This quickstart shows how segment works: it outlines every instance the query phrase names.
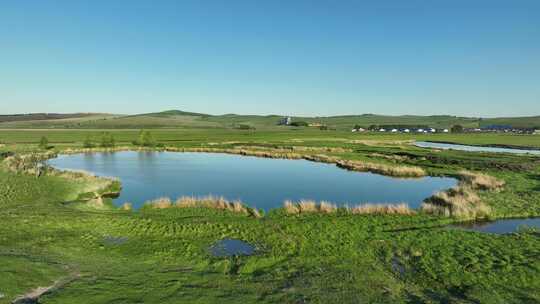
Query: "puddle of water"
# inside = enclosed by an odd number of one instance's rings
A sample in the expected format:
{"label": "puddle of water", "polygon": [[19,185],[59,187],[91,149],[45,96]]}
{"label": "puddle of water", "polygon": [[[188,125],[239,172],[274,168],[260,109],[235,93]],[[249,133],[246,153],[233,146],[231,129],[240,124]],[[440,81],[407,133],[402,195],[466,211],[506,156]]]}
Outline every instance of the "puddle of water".
{"label": "puddle of water", "polygon": [[118,237],[108,236],[103,239],[103,240],[106,245],[119,245],[123,244],[128,241],[128,238],[126,237]]}
{"label": "puddle of water", "polygon": [[242,256],[247,256],[255,254],[255,247],[248,243],[241,240],[233,239],[224,239],[217,242],[210,247],[210,251],[213,256],[219,257]]}
{"label": "puddle of water", "polygon": [[516,232],[521,228],[526,228],[527,227],[540,229],[540,218],[526,218],[522,219],[504,219],[488,222],[469,222],[452,225],[451,227],[455,228],[475,231],[487,233],[504,234]]}
{"label": "puddle of water", "polygon": [[475,152],[485,152],[504,153],[525,154],[536,155],[540,155],[540,150],[533,150],[521,149],[507,148],[491,147],[473,146],[457,144],[440,143],[434,142],[429,142],[419,141],[414,143],[418,147],[425,148],[448,149],[464,151]]}

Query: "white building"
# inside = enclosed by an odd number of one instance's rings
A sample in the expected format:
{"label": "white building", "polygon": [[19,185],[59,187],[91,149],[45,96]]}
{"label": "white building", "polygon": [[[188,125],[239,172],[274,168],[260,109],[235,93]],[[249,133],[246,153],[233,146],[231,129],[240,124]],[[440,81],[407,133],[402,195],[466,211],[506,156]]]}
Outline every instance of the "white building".
{"label": "white building", "polygon": [[445,133],[449,133],[449,129],[443,129],[442,132]]}
{"label": "white building", "polygon": [[290,125],[292,121],[292,118],[290,117],[284,117],[279,121],[279,125]]}

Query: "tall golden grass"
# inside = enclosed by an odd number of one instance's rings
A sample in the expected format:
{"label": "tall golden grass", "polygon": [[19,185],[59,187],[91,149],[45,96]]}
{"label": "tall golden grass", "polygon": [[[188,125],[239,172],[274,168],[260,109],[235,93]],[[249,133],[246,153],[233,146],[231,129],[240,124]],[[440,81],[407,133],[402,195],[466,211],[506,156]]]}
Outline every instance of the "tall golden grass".
{"label": "tall golden grass", "polygon": [[408,205],[404,203],[398,204],[365,204],[356,206],[349,209],[350,212],[354,214],[390,214],[409,215],[413,215],[417,212],[411,209],[410,209]]}
{"label": "tall golden grass", "polygon": [[362,204],[352,207],[345,206],[343,207],[337,207],[336,204],[323,201],[319,203],[311,200],[302,200],[296,203],[289,200],[286,200],[283,207],[286,213],[291,214],[314,213],[321,213],[325,214],[334,213],[341,211],[352,214],[388,214],[411,215],[416,214],[416,211],[410,209],[408,205],[404,203],[398,204]]}
{"label": "tall golden grass", "polygon": [[246,207],[240,200],[229,201],[223,197],[212,196],[210,195],[202,197],[184,196],[179,198],[173,203],[170,198],[160,198],[146,202],[147,205],[157,209],[164,209],[173,207],[180,208],[207,208],[230,211],[236,213],[245,214],[254,217],[262,217],[258,209]]}
{"label": "tall golden grass", "polygon": [[476,173],[468,171],[460,171],[460,180],[457,186],[448,190],[439,192],[424,201],[420,209],[426,213],[444,216],[472,219],[489,217],[491,212],[491,208],[481,200],[478,194],[475,190],[494,191],[500,191],[504,185],[504,182],[492,176],[481,173]]}
{"label": "tall golden grass", "polygon": [[461,183],[469,186],[473,189],[484,190],[499,190],[505,185],[504,181],[498,179],[492,176],[485,174],[463,170],[459,172],[460,176]]}

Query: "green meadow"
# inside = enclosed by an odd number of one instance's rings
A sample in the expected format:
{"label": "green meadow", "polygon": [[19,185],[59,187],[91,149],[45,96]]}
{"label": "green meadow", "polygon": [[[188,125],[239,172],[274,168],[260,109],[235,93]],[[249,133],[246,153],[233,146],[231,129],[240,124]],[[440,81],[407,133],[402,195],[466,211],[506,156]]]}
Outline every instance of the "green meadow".
{"label": "green meadow", "polygon": [[[96,185],[90,180],[76,178],[69,175],[47,173],[40,176],[12,169],[7,158],[0,167],[0,303],[9,303],[42,287],[49,288],[38,297],[40,303],[540,303],[540,231],[525,228],[506,236],[449,228],[449,224],[471,219],[454,214],[449,216],[418,211],[411,214],[328,212],[309,211],[292,213],[283,208],[273,210],[261,216],[219,208],[159,208],[149,205],[135,211],[115,207],[107,197],[100,197],[100,204],[95,203]],[[475,153],[421,149],[410,144],[414,140],[431,140],[466,144],[540,147],[540,135],[458,134],[398,135],[287,127],[282,129],[239,130],[232,128],[151,129],[151,135],[160,146],[143,149],[221,149],[234,152],[239,149],[281,158],[286,150],[308,157],[322,154],[329,159],[384,166],[418,167],[428,175],[461,177],[463,170],[492,177],[505,186],[498,188],[469,187],[490,212],[482,216],[489,219],[540,216],[540,158],[507,154]],[[0,151],[4,158],[46,151],[39,144],[43,136],[47,137],[49,151],[58,153],[83,149],[87,138],[96,146],[95,151],[115,148],[98,148],[104,131],[113,136],[116,148],[142,149],[133,145],[139,135],[139,129],[87,129],[0,129]],[[224,238],[242,239],[256,246],[256,254],[252,256],[213,257],[208,247]]]}

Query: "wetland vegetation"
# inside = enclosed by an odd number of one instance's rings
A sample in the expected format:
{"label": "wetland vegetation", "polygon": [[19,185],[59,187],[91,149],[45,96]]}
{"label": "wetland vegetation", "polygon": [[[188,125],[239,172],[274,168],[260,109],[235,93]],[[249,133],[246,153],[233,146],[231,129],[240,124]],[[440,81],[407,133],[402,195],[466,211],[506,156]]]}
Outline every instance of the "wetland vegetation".
{"label": "wetland vegetation", "polygon": [[[121,303],[144,302],[177,303],[179,299],[186,302],[213,303],[351,303],[366,302],[389,303],[532,303],[540,301],[540,234],[535,228],[518,230],[504,235],[446,228],[450,224],[477,218],[499,219],[540,216],[540,160],[535,156],[423,149],[415,147],[409,136],[352,135],[337,131],[297,131],[279,132],[231,130],[227,132],[210,130],[152,131],[155,141],[165,143],[160,147],[146,147],[131,143],[137,140],[139,131],[110,131],[115,140],[115,147],[84,147],[87,136],[99,136],[100,132],[88,131],[56,130],[49,132],[37,131],[1,133],[3,138],[9,138],[1,148],[3,160],[0,172],[0,264],[0,303],[9,303],[19,297],[47,290],[38,296],[40,303]],[[46,166],[44,170],[34,165],[59,153],[118,151],[156,151],[217,152],[275,158],[310,159],[328,163],[365,164],[369,166],[419,168],[424,175],[459,179],[458,185],[425,200],[422,208],[399,205],[380,205],[344,206],[330,200],[294,200],[264,211],[255,209],[249,200],[231,201],[218,197],[185,196],[165,198],[139,208],[131,208],[132,199],[114,203],[114,195],[122,192],[123,179],[104,179],[88,173],[60,171]],[[256,248],[255,254],[212,255],[211,249],[220,240],[240,240]],[[39,149],[39,142],[43,135],[47,136],[50,150]],[[492,142],[503,141],[496,135],[483,135]],[[334,168],[344,174],[368,174]],[[448,141],[457,136],[449,134]]]}

